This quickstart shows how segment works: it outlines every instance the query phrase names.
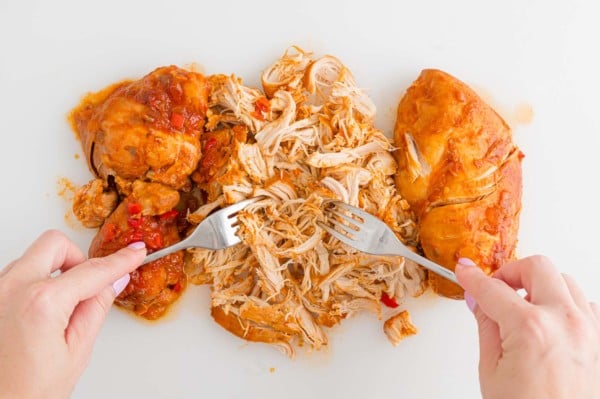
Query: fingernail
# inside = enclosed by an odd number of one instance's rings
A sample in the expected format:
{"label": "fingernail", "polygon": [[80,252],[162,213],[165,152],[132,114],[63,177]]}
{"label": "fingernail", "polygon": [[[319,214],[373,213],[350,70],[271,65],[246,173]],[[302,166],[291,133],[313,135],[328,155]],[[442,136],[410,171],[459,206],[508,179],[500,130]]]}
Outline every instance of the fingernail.
{"label": "fingernail", "polygon": [[467,306],[471,312],[475,312],[474,311],[476,305],[476,302],[472,296],[467,292],[464,293],[464,298],[467,305]]}
{"label": "fingernail", "polygon": [[129,248],[136,250],[140,250],[146,248],[145,242],[141,241],[137,241],[139,242],[134,242],[128,245],[128,249]]}
{"label": "fingernail", "polygon": [[462,257],[458,259],[458,264],[462,265],[463,266],[476,266],[476,265],[471,259]]}
{"label": "fingernail", "polygon": [[118,296],[125,288],[128,284],[130,280],[130,274],[126,274],[120,278],[112,284],[112,286],[116,296]]}

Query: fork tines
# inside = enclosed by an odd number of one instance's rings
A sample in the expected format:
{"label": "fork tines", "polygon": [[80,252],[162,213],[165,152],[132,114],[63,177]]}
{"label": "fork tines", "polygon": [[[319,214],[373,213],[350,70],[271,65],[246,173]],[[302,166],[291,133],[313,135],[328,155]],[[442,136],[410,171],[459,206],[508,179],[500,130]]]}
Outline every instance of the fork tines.
{"label": "fork tines", "polygon": [[364,222],[364,217],[361,217],[354,209],[350,210],[344,203],[338,202],[330,202],[325,211],[329,225],[322,222],[318,222],[318,225],[334,237],[350,246],[356,238],[356,234],[360,231],[361,226]]}

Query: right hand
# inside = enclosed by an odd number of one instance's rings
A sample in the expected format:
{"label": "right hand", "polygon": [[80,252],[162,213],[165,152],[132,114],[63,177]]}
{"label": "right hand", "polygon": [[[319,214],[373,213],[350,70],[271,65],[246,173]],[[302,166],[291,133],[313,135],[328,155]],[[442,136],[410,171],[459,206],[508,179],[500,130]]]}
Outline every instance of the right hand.
{"label": "right hand", "polygon": [[[480,344],[480,359],[479,370],[482,395],[485,399],[504,398],[519,399],[555,398],[600,399],[600,306],[589,302],[581,290],[570,276],[560,274],[546,257],[534,256],[507,264],[499,269],[493,277],[488,277],[468,259],[460,259],[456,269],[457,278],[466,291],[465,298],[474,313],[478,324]],[[514,290],[524,288],[528,294],[524,299]]]}

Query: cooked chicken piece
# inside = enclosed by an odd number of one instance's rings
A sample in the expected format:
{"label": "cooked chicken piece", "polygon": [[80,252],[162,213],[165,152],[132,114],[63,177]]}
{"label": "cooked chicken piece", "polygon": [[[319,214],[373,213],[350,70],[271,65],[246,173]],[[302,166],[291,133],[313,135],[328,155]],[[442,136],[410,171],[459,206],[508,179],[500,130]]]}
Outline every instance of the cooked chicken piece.
{"label": "cooked chicken piece", "polygon": [[137,81],[120,83],[97,93],[88,95],[72,113],[71,117],[74,127],[79,135],[91,171],[103,180],[112,174],[128,180],[147,179],[178,189],[186,189],[190,186],[188,177],[196,168],[201,152],[199,139],[202,132],[207,108],[208,85],[203,75],[172,66],[159,68]]}
{"label": "cooked chicken piece", "polygon": [[374,153],[388,150],[391,146],[387,143],[383,143],[379,141],[372,141],[355,148],[350,148],[332,152],[326,153],[315,152],[308,158],[306,162],[313,166],[321,168],[332,167],[338,166],[342,164],[350,164],[357,160],[365,157]]}
{"label": "cooked chicken piece", "polygon": [[348,69],[335,57],[327,55],[311,63],[307,70],[305,77],[305,83],[307,91],[320,97],[326,102],[333,98],[350,100],[354,109],[366,118],[370,119],[374,118],[376,111],[376,107],[370,98],[356,84],[354,78]]}
{"label": "cooked chicken piece", "polygon": [[[145,241],[149,253],[173,244],[180,240],[176,220],[176,215],[172,213],[166,213],[160,216],[146,216],[142,214],[142,206],[131,198],[126,198],[108,218],[93,240],[89,250],[89,257],[99,257],[108,255],[135,241]],[[117,297],[116,304],[134,312],[147,319],[156,319],[163,315],[167,309],[181,294],[185,288],[187,280],[183,268],[183,252],[180,251],[140,267],[131,273],[131,278],[130,282],[123,292]]]}
{"label": "cooked chicken piece", "polygon": [[[186,273],[193,284],[211,284],[211,316],[224,328],[243,339],[274,344],[291,356],[295,344],[306,344],[317,349],[327,345],[326,327],[332,327],[358,311],[369,310],[381,316],[381,302],[386,294],[398,300],[407,295],[420,295],[427,286],[424,271],[415,264],[398,257],[381,257],[361,254],[325,233],[316,222],[325,220],[324,203],[340,198],[384,219],[404,243],[416,247],[418,234],[408,204],[395,190],[393,179],[397,166],[390,154],[391,143],[374,125],[375,107],[364,91],[358,88],[349,70],[337,59],[328,55],[314,61],[311,54],[295,48],[266,70],[262,78],[266,93],[243,85],[236,76],[213,75],[207,83],[201,75],[171,67],[158,69],[139,81],[119,84],[87,98],[73,114],[74,125],[79,132],[93,172],[105,180],[111,175],[111,184],[124,199],[103,224],[90,249],[90,256],[104,256],[134,241],[143,240],[151,252],[178,241],[189,223],[200,223],[213,210],[259,194],[264,197],[238,213],[242,244],[221,251],[189,250],[184,270],[182,252],[138,268],[124,292],[117,299],[117,304],[150,319],[160,317],[186,286]],[[192,206],[183,206],[189,195],[193,200],[200,190],[203,198]],[[197,209],[190,215],[178,214],[174,209]]]}
{"label": "cooked chicken piece", "polygon": [[223,186],[239,183],[244,178],[242,167],[239,163],[234,155],[238,152],[239,145],[246,142],[248,129],[244,126],[237,125],[230,128],[225,128],[206,133],[202,136],[201,143],[203,150],[203,154],[197,169],[192,175],[192,179],[197,185],[201,189],[207,194],[207,202],[211,203],[219,199],[223,194]]}
{"label": "cooked chicken piece", "polygon": [[172,210],[179,203],[180,197],[179,192],[159,183],[148,183],[137,180],[132,184],[132,193],[130,199],[133,202],[140,204],[142,208],[141,214],[144,216],[151,216],[164,214]]}
{"label": "cooked chicken piece", "polygon": [[[79,136],[91,171],[100,178],[93,181],[79,191],[74,204],[74,211],[87,227],[102,226],[92,243],[89,252],[90,256],[103,256],[116,251],[131,242],[143,240],[151,252],[180,241],[179,230],[185,230],[185,220],[173,208],[189,209],[188,193],[184,199],[177,190],[188,191],[192,188],[189,176],[196,170],[201,154],[200,137],[203,131],[208,103],[208,83],[203,75],[172,66],[159,68],[137,81],[126,81],[109,87],[97,93],[86,96],[70,116],[74,129]],[[183,269],[183,253],[179,252],[141,267],[131,274],[131,281],[115,303],[149,319],[159,318],[166,310],[179,296],[187,284]],[[107,189],[108,181],[124,200],[117,208],[118,194]]]}
{"label": "cooked chicken piece", "polygon": [[[417,243],[417,230],[408,205],[395,190],[393,179],[397,166],[391,154],[392,144],[373,124],[375,109],[369,98],[355,84],[351,74],[339,60],[328,56],[314,62],[310,54],[299,50],[288,52],[263,74],[263,82],[269,103],[269,112],[262,113],[265,119],[257,123],[250,104],[260,95],[252,89],[240,87],[241,82],[230,77],[221,82],[227,93],[227,101],[222,100],[224,91],[213,90],[210,101],[215,130],[203,136],[215,157],[206,150],[194,180],[208,192],[208,202],[187,218],[198,223],[217,207],[254,196],[265,196],[238,214],[242,244],[222,251],[192,250],[186,269],[193,283],[211,283],[212,317],[226,329],[244,339],[275,344],[291,355],[294,343],[307,343],[316,349],[328,344],[323,327],[331,327],[358,311],[366,310],[381,314],[380,298],[387,292],[398,300],[407,295],[420,295],[426,288],[426,273],[417,265],[397,257],[380,257],[362,254],[344,245],[321,230],[316,222],[324,220],[323,204],[332,199],[340,199],[361,207],[384,219],[404,242],[414,247]],[[255,134],[242,141],[233,139],[232,129],[244,125]]]}
{"label": "cooked chicken piece", "polygon": [[259,130],[265,123],[265,118],[269,115],[270,109],[270,104],[268,99],[259,90],[242,85],[241,79],[235,76],[217,75],[213,75],[209,78],[210,84],[210,102],[211,112],[209,116],[209,122],[207,127],[211,130],[220,123],[226,122],[238,124],[242,123],[253,133]]}
{"label": "cooked chicken piece", "polygon": [[232,312],[227,313],[220,307],[212,307],[211,314],[214,320],[225,329],[237,336],[251,342],[259,342],[271,344],[278,346],[282,351],[289,356],[293,355],[293,349],[290,344],[293,337],[291,334],[273,329],[270,325],[261,326],[239,318]]}
{"label": "cooked chicken piece", "polygon": [[273,156],[280,148],[283,143],[295,142],[291,152],[290,156],[296,155],[298,151],[307,152],[307,147],[317,145],[318,133],[316,126],[318,119],[315,114],[303,119],[297,119],[297,107],[291,94],[285,91],[278,91],[272,99],[274,115],[273,120],[263,126],[261,130],[255,134],[255,138],[260,148],[266,155]]}
{"label": "cooked chicken piece", "polygon": [[237,156],[241,164],[251,180],[255,183],[261,183],[267,180],[272,172],[268,170],[266,163],[257,144],[247,144],[241,143],[238,148]]}
{"label": "cooked chicken piece", "polygon": [[117,206],[118,195],[115,191],[108,188],[108,184],[104,181],[100,179],[95,179],[78,189],[74,197],[72,208],[75,215],[85,227],[92,228],[100,227],[104,221]]}
{"label": "cooked chicken piece", "polygon": [[417,334],[417,328],[412,324],[409,313],[407,311],[403,311],[398,314],[389,318],[384,324],[384,331],[391,343],[396,346],[405,338],[409,336]]}
{"label": "cooked chicken piece", "polygon": [[[400,191],[416,213],[420,229],[421,245],[426,257],[452,270],[460,257],[472,258],[488,275],[514,257],[521,204],[521,153],[513,142],[510,129],[501,117],[466,85],[448,74],[437,70],[424,70],[399,103],[395,132],[399,170],[396,181]],[[430,274],[430,283],[434,290],[442,295],[454,298],[463,298],[462,288],[434,274]]]}
{"label": "cooked chicken piece", "polygon": [[294,46],[285,52],[281,58],[265,70],[261,77],[262,85],[265,92],[268,97],[274,97],[275,93],[281,89],[286,91],[292,93],[295,101],[300,102],[303,100],[303,95],[305,74],[305,70],[312,61],[311,54],[304,51],[298,47]]}

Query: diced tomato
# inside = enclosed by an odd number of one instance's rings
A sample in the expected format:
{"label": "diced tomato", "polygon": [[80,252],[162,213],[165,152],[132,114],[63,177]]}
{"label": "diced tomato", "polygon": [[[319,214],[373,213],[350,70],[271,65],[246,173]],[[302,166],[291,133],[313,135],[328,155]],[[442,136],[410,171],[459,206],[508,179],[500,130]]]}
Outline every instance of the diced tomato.
{"label": "diced tomato", "polygon": [[184,115],[178,112],[172,112],[171,114],[170,121],[172,126],[177,129],[181,129],[183,127],[184,123]]}
{"label": "diced tomato", "polygon": [[173,287],[173,291],[177,293],[178,293],[182,290],[182,286],[180,282],[177,282]]}
{"label": "diced tomato", "polygon": [[381,302],[386,306],[392,308],[396,308],[399,306],[395,298],[391,297],[385,292],[383,292],[381,296]]}
{"label": "diced tomato", "polygon": [[141,230],[132,230],[128,235],[126,238],[126,244],[129,244],[135,242],[143,241],[144,239],[144,232]]}
{"label": "diced tomato", "polygon": [[174,209],[164,213],[159,216],[160,220],[167,221],[175,219],[178,215],[179,212],[176,210]]}
{"label": "diced tomato", "polygon": [[160,233],[156,231],[152,231],[147,233],[144,240],[149,249],[155,250],[160,249],[163,247],[163,241],[162,237]]}
{"label": "diced tomato", "polygon": [[216,147],[217,143],[217,142],[216,138],[213,137],[208,140],[207,141],[204,148],[205,151],[209,151]]}
{"label": "diced tomato", "polygon": [[138,229],[142,224],[142,218],[128,218],[127,222],[129,227],[136,229]]}
{"label": "diced tomato", "polygon": [[132,202],[131,202],[127,204],[127,213],[130,215],[135,215],[139,214],[142,210],[142,208],[141,204]]}

